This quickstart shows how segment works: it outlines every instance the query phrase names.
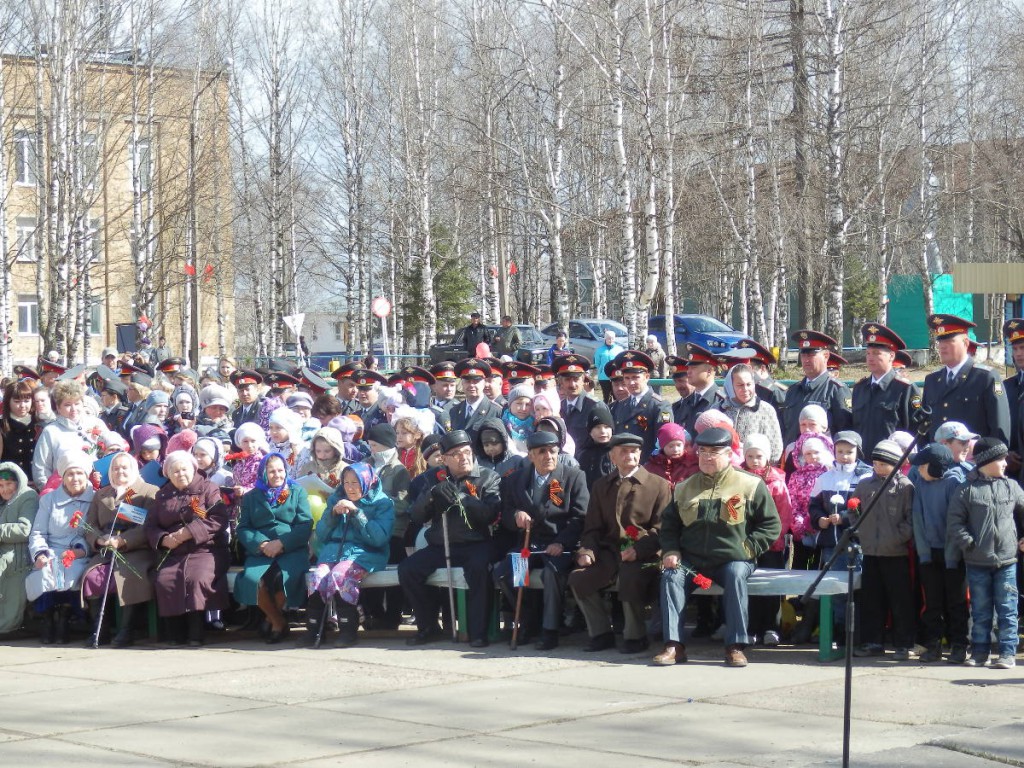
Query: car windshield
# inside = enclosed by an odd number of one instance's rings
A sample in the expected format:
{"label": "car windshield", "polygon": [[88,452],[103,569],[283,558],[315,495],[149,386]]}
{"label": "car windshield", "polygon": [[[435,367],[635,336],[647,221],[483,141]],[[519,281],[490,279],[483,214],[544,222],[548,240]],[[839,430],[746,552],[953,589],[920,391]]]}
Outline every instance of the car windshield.
{"label": "car windshield", "polygon": [[520,333],[520,338],[522,343],[545,343],[545,341],[539,332],[531,326],[517,326]]}
{"label": "car windshield", "polygon": [[594,333],[597,338],[602,338],[605,331],[610,330],[618,336],[624,337],[628,335],[627,329],[622,325],[618,323],[610,321],[602,322],[589,322],[586,324]]}
{"label": "car windshield", "polygon": [[685,317],[685,322],[687,326],[692,332],[703,333],[735,333],[736,331],[727,325],[713,318],[702,316]]}

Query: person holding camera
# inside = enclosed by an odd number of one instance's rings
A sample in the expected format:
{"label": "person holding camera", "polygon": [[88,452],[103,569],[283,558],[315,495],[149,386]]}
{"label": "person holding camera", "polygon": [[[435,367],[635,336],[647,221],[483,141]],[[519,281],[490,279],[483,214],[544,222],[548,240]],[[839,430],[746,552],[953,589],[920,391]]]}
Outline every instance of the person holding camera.
{"label": "person holding camera", "polygon": [[446,565],[446,553],[450,550],[450,565],[461,567],[468,586],[468,631],[471,647],[484,648],[488,643],[486,634],[491,587],[490,568],[493,551],[491,528],[496,522],[500,509],[500,477],[493,471],[479,466],[474,457],[470,435],[466,431],[458,430],[445,434],[440,442],[446,468],[438,469],[411,509],[411,519],[414,524],[431,523],[426,535],[427,545],[398,565],[399,580],[416,617],[417,631],[409,645],[421,645],[441,639],[441,631],[437,624],[438,606],[437,590],[426,582],[433,571]]}

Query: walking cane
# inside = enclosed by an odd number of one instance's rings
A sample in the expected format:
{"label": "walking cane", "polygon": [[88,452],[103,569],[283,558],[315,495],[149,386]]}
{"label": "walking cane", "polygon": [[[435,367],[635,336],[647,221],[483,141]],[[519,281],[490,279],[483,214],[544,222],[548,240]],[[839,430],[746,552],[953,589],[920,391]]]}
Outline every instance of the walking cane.
{"label": "walking cane", "polygon": [[[329,611],[334,602],[333,591],[331,597],[325,600],[317,635],[313,648],[318,650],[321,646],[325,626]],[[350,521],[350,515],[346,512],[345,522],[341,542],[338,549],[343,545],[347,537],[347,533]],[[327,574],[330,575],[330,569]]]}
{"label": "walking cane", "polygon": [[452,632],[452,642],[458,642],[458,633],[456,623],[456,615],[454,589],[451,560],[450,544],[447,513],[447,508],[442,514],[442,527],[447,578],[447,584],[449,600],[450,617]]}
{"label": "walking cane", "polygon": [[[518,634],[520,627],[520,621],[522,605],[525,587],[525,584],[518,587],[513,622],[513,629],[510,646],[511,650],[516,650]],[[531,528],[528,525],[525,530],[524,547],[524,551],[528,552],[529,548]],[[528,580],[529,566],[528,555],[527,557],[525,567],[527,571],[526,577]]]}
{"label": "walking cane", "polygon": [[[116,560],[115,554],[116,550],[111,549],[111,559],[109,565],[108,574],[101,599],[99,612],[97,620],[96,627],[92,640],[92,649],[98,649],[107,599],[109,593]],[[117,521],[116,513],[113,521],[107,537],[108,541],[114,535],[114,531]]]}

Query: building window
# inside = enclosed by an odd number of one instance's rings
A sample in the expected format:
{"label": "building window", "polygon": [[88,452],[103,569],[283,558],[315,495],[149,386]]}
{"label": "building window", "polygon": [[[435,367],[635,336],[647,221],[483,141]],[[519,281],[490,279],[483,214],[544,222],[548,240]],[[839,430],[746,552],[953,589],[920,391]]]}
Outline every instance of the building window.
{"label": "building window", "polygon": [[14,131],[14,142],[16,173],[16,182],[20,184],[35,186],[37,182],[37,170],[38,148],[33,131],[23,129]]}
{"label": "building window", "polygon": [[95,186],[99,169],[99,151],[97,137],[91,134],[83,136],[81,156],[81,163],[82,179],[85,186],[91,188]]}
{"label": "building window", "polygon": [[88,257],[90,262],[94,264],[100,262],[102,255],[102,241],[101,222],[97,217],[89,220],[89,226],[85,233],[83,245],[83,250]]}
{"label": "building window", "polygon": [[90,300],[90,318],[89,331],[92,336],[97,336],[102,334],[102,310],[103,300],[101,294],[93,294]]}
{"label": "building window", "polygon": [[336,341],[344,341],[344,321],[337,321],[333,324],[334,326],[334,336]]}
{"label": "building window", "polygon": [[38,301],[36,297],[32,295],[19,295],[18,300],[18,333],[21,335],[38,335]]}
{"label": "building window", "polygon": [[36,240],[37,223],[35,217],[19,216],[16,219],[16,259],[20,262],[33,262],[37,261]]}

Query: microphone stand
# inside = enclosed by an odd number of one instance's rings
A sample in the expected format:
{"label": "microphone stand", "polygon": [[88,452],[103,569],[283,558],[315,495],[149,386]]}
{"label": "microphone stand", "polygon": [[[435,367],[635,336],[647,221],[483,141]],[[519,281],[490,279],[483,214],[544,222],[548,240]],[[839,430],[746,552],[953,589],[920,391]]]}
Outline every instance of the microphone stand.
{"label": "microphone stand", "polygon": [[856,536],[857,530],[874,509],[875,505],[892,483],[916,444],[925,444],[931,421],[931,410],[921,405],[910,414],[917,428],[915,438],[904,451],[896,467],[884,480],[880,488],[839,540],[831,557],[821,568],[817,576],[801,598],[805,602],[810,600],[823,578],[827,575],[838,558],[844,553],[847,557],[847,599],[845,615],[845,652],[842,768],[850,768],[850,743],[852,712],[852,668],[855,612],[854,607],[854,578],[857,556],[862,551]]}

